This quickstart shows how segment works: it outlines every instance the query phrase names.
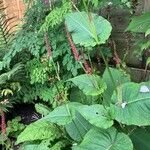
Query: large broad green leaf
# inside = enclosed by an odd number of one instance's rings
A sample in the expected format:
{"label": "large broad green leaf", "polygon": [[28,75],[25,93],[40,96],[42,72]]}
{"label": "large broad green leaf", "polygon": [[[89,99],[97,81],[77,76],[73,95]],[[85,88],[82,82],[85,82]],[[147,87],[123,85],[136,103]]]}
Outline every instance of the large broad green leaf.
{"label": "large broad green leaf", "polygon": [[115,92],[112,97],[112,101],[113,105],[112,106],[114,110],[115,114],[115,119],[119,122],[123,124],[130,125],[134,125],[143,126],[150,125],[150,91],[149,87],[150,87],[148,83],[143,83],[139,84],[130,82],[131,83],[126,83],[121,86],[118,87],[118,94],[117,96]]}
{"label": "large broad green leaf", "polygon": [[74,87],[74,88],[71,89],[70,97],[70,101],[73,102],[78,102],[84,104],[89,105],[97,103],[99,96],[90,96],[86,95],[79,89]]}
{"label": "large broad green leaf", "polygon": [[83,93],[87,95],[96,96],[102,94],[106,88],[106,84],[103,81],[100,76],[94,75],[83,74],[83,75],[78,76],[68,80],[68,81],[72,81],[76,86],[78,86],[79,89],[83,91]]}
{"label": "large broad green leaf", "polygon": [[49,140],[45,140],[38,144],[38,142],[32,143],[28,142],[20,146],[19,150],[60,150],[64,149],[67,145],[71,145],[70,144],[68,140],[60,139],[59,140],[54,142],[55,143],[50,143],[50,142]]}
{"label": "large broad green leaf", "polygon": [[134,130],[130,136],[132,140],[134,146],[136,150],[150,150],[150,128],[139,128],[135,130]]}
{"label": "large broad green leaf", "polygon": [[35,108],[38,113],[45,116],[49,114],[51,111],[48,106],[47,106],[43,104],[39,103],[40,104],[35,104]]}
{"label": "large broad green leaf", "polygon": [[126,31],[130,31],[135,32],[144,33],[148,31],[149,28],[150,30],[150,12],[146,13],[140,16],[136,17],[134,17],[126,30]]}
{"label": "large broad green leaf", "polygon": [[73,150],[133,150],[133,146],[131,141],[129,137],[123,133],[119,133],[115,128],[111,128],[106,130],[92,128],[85,136],[84,139],[80,145],[76,146],[73,147]]}
{"label": "large broad green leaf", "polygon": [[73,119],[71,123],[70,123],[65,126],[66,128],[67,133],[69,134],[72,139],[79,142],[79,141],[83,140],[83,138],[87,132],[91,129],[91,124],[87,121],[77,112],[76,113],[75,119]]}
{"label": "large broad green leaf", "polygon": [[101,128],[105,128],[104,129],[111,127],[113,124],[113,111],[111,114],[110,110],[106,109],[101,105],[97,104],[89,106],[87,105],[83,105],[78,107],[78,110],[84,118],[90,122],[91,124]]}
{"label": "large broad green leaf", "polygon": [[60,131],[56,126],[51,124],[48,122],[44,120],[44,121],[38,120],[40,121],[37,121],[27,126],[23,132],[18,136],[17,140],[17,144],[28,141],[41,140],[48,139],[52,141],[55,139],[58,139],[61,135]]}
{"label": "large broad green leaf", "polygon": [[91,46],[93,47],[94,46],[98,44],[103,44],[109,37],[111,33],[112,28],[110,23],[105,19],[103,17],[99,16],[96,14],[91,13],[91,17],[90,18],[86,12],[72,12],[74,13],[70,13],[64,18],[67,20],[65,20],[68,30],[72,33],[72,37],[75,44],[79,44],[86,47]]}
{"label": "large broad green leaf", "polygon": [[59,107],[58,107],[48,115],[41,120],[45,120],[51,123],[55,123],[59,125],[65,125],[66,130],[72,139],[78,141],[82,140],[84,136],[91,127],[91,125],[88,121],[83,118],[79,112],[77,112],[78,109],[82,104],[74,102],[73,102],[66,104]]}
{"label": "large broad green leaf", "polygon": [[[103,75],[103,79],[107,86],[107,89],[105,91],[103,97],[104,95],[104,104],[109,105],[111,101],[111,97],[115,88],[109,74],[108,69],[106,69]],[[129,75],[125,74],[126,73],[122,71],[114,68],[109,68],[111,73],[116,86],[118,86],[122,84],[130,81],[130,79]]]}
{"label": "large broad green leaf", "polygon": [[52,123],[55,123],[59,125],[65,125],[70,123],[75,117],[75,110],[76,112],[75,108],[79,107],[81,104],[82,106],[82,104],[74,102],[72,102],[58,107],[56,108],[50,113],[45,117],[41,119],[46,120]]}
{"label": "large broad green leaf", "polygon": [[66,146],[67,148],[69,144],[70,145],[69,141],[67,140],[60,140],[57,142],[48,149],[51,150],[61,150],[65,148]]}
{"label": "large broad green leaf", "polygon": [[26,144],[22,146],[21,146],[20,150],[49,150],[49,147],[47,145],[41,144]]}

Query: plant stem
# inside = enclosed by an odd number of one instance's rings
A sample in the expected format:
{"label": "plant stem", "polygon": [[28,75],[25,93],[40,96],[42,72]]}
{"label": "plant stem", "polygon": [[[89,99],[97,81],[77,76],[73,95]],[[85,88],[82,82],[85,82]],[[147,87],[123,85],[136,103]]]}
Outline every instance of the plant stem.
{"label": "plant stem", "polygon": [[[89,19],[89,23],[90,29],[94,36],[93,38],[94,38],[97,43],[98,43],[98,37],[97,37],[95,25],[94,25],[92,21],[91,23],[91,19],[89,18],[91,18],[89,13],[88,10],[88,6],[86,4],[85,0],[82,0],[86,11],[88,13]],[[102,51],[100,51],[105,64],[111,79],[115,90],[116,91],[116,95],[117,93],[116,85],[111,72],[108,65],[107,60],[106,60],[104,55],[103,55]]]}
{"label": "plant stem", "polygon": [[84,7],[87,13],[88,13],[88,8],[86,3],[85,0],[82,0],[83,2]]}
{"label": "plant stem", "polygon": [[118,94],[117,95],[118,92],[117,91],[115,82],[110,69],[107,61],[105,58],[105,57],[102,51],[100,50],[101,55],[104,61],[105,65],[107,69],[112,82],[117,96]]}
{"label": "plant stem", "polygon": [[[64,96],[59,89],[59,86],[58,88],[57,84],[54,83],[55,88],[56,86],[57,91],[60,95],[63,101],[65,102],[65,100],[66,100]],[[62,94],[62,95],[61,96],[61,94]]]}
{"label": "plant stem", "polygon": [[51,60],[53,64],[53,66],[55,70],[56,76],[57,74],[57,79],[60,81],[61,80],[59,74],[58,70],[57,69],[54,61],[52,57],[51,56]]}
{"label": "plant stem", "polygon": [[89,52],[87,55],[88,55],[88,60],[89,58],[90,65],[92,69],[93,70],[94,70],[90,56]]}

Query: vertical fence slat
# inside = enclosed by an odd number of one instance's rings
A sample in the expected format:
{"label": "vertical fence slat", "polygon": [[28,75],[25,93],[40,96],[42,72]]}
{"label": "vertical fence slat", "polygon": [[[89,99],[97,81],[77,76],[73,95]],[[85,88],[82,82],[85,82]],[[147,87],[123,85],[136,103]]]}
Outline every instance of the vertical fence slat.
{"label": "vertical fence slat", "polygon": [[23,4],[23,0],[3,0],[3,2],[5,6],[6,8],[7,6],[6,12],[9,17],[17,17],[15,18],[19,21],[23,16],[25,6]]}
{"label": "vertical fence slat", "polygon": [[144,0],[144,11],[146,12],[150,11],[150,0]]}
{"label": "vertical fence slat", "polygon": [[21,14],[20,1],[21,0],[16,0],[18,12],[18,18],[20,19],[22,15]]}

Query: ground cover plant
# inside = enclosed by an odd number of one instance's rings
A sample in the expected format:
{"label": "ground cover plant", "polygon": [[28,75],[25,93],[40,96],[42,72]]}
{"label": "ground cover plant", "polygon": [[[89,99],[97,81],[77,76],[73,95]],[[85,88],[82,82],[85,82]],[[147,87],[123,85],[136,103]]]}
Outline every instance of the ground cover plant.
{"label": "ground cover plant", "polygon": [[[122,150],[150,150],[149,140],[150,134],[150,82],[144,77],[140,83],[133,82],[129,73],[129,69],[126,63],[127,56],[121,59],[117,52],[114,40],[112,35],[114,28],[111,22],[109,11],[110,8],[119,9],[123,9],[129,12],[128,16],[131,20],[125,31],[136,36],[140,34],[142,39],[135,41],[137,57],[140,57],[147,52],[150,45],[149,37],[150,33],[150,12],[143,12],[139,16],[134,16],[134,11],[138,1],[124,0],[61,0],[25,0],[27,9],[21,27],[13,34],[7,32],[6,18],[1,18],[0,23],[1,42],[2,48],[1,52],[6,52],[1,56],[0,67],[1,72],[0,79],[1,100],[0,103],[1,125],[1,132],[0,141],[3,149],[9,150],[13,149],[30,150]],[[5,117],[12,108],[11,107],[26,103],[34,105],[36,111],[30,124],[23,123],[21,117],[17,116],[7,121]],[[148,56],[144,67],[146,76],[150,60]],[[107,13],[100,13],[105,9]],[[11,37],[12,40],[6,41]]]}

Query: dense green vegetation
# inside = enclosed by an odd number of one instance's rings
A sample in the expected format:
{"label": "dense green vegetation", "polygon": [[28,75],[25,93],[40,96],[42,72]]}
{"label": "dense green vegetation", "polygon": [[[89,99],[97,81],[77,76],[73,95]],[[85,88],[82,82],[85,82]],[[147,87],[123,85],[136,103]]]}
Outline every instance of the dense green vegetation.
{"label": "dense green vegetation", "polygon": [[[102,10],[106,10],[111,8],[118,9],[125,9],[130,15],[131,21],[124,32],[129,32],[135,36],[140,35],[144,37],[135,42],[136,48],[135,50],[139,58],[147,51],[150,46],[150,42],[149,38],[150,32],[150,12],[142,12],[141,15],[134,17],[134,11],[137,2],[129,0],[70,0],[25,0],[27,7],[25,15],[23,19],[23,24],[12,33],[7,26],[8,19],[3,14],[5,9],[1,9],[0,28],[0,48],[1,52],[0,59],[0,97],[1,131],[0,142],[4,149],[8,150],[15,149],[15,144],[22,150],[119,150],[150,150],[149,140],[150,134],[150,82],[144,79],[139,83],[134,83],[131,79],[125,59],[119,57],[115,48],[115,43],[112,35],[113,29],[109,14],[101,13]],[[19,116],[8,121],[6,121],[5,117],[15,104],[21,104],[34,104],[39,117],[28,125],[22,123],[22,118]],[[145,66],[145,72],[147,71],[150,60],[148,57]]]}

